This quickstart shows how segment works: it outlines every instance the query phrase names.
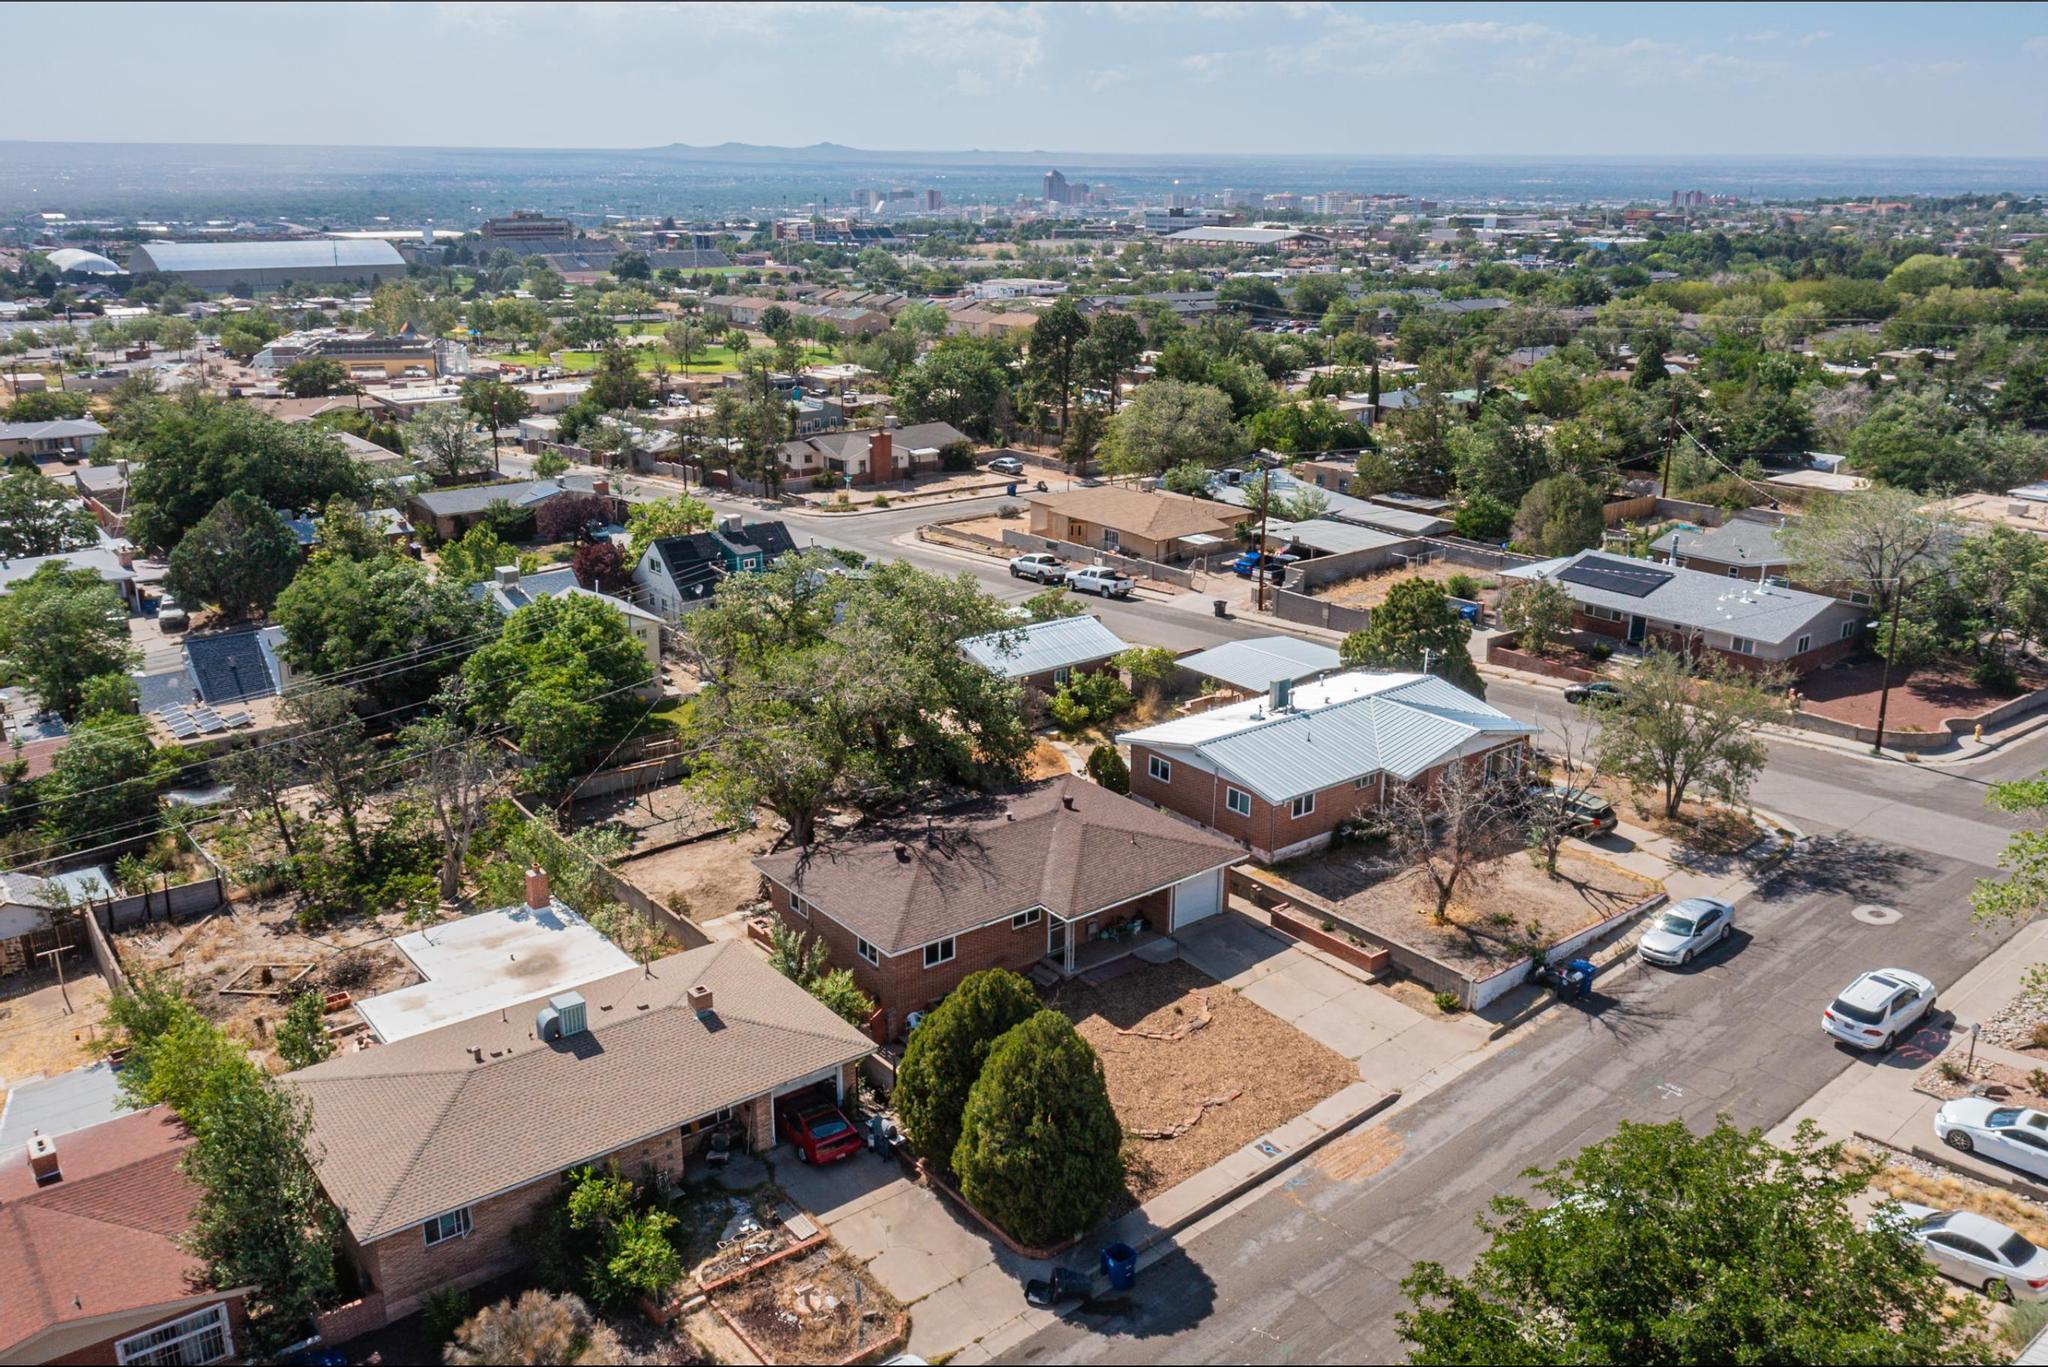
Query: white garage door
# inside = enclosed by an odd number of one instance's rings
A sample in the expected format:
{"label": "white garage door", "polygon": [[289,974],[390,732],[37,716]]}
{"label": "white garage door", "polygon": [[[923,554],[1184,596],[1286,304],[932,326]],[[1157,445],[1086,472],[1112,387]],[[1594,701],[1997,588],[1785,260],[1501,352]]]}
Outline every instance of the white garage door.
{"label": "white garage door", "polygon": [[1223,889],[1224,871],[1219,869],[1202,874],[1175,885],[1173,900],[1173,929],[1178,930],[1219,911],[1223,903]]}

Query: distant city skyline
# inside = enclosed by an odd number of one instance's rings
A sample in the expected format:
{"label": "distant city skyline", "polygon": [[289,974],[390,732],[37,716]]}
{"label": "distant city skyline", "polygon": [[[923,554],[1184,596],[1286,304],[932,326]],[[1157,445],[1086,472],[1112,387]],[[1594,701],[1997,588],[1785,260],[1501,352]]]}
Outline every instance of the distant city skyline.
{"label": "distant city skyline", "polygon": [[2030,5],[1865,6],[1810,5],[892,4],[358,4],[7,5],[8,30],[20,52],[79,52],[86,35],[99,36],[68,98],[14,102],[5,136],[22,140],[480,147],[622,148],[731,141],[794,147],[826,141],[867,149],[1229,154],[2016,156],[2048,155],[2048,7]]}

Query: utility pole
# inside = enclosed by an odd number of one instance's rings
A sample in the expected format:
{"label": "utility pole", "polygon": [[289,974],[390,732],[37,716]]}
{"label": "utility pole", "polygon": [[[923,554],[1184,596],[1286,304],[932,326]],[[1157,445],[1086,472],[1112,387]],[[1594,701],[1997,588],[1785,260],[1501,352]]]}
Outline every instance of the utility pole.
{"label": "utility pole", "polygon": [[1256,611],[1265,611],[1266,593],[1266,531],[1270,508],[1270,487],[1271,463],[1264,463],[1262,475],[1262,492],[1259,527],[1255,548],[1257,571]]}
{"label": "utility pole", "polygon": [[1678,393],[1675,385],[1672,390],[1665,449],[1659,488],[1659,497],[1670,498],[1669,476],[1675,443],[1678,407]]}
{"label": "utility pole", "polygon": [[1871,754],[1881,756],[1887,712],[1891,662],[1896,650],[1897,636],[1904,592],[1902,581],[1894,580],[1891,585],[1892,592],[1891,617],[1887,646],[1882,656],[1880,702]]}
{"label": "utility pole", "polygon": [[[67,1014],[71,1014],[73,1009],[68,997],[68,989],[65,985],[61,955],[71,947],[61,944],[55,948],[38,952],[38,957],[50,958],[55,965],[61,997]],[[86,914],[91,914],[89,909]]]}

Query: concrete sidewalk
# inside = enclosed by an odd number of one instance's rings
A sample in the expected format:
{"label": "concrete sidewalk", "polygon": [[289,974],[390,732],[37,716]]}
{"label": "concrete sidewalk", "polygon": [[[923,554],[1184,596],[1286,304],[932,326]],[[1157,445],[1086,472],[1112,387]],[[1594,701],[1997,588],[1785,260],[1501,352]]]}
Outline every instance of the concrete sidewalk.
{"label": "concrete sidewalk", "polygon": [[[1852,1066],[1808,1099],[1768,1136],[1773,1142],[1786,1143],[1799,1122],[1811,1119],[1832,1139],[1850,1140],[1857,1131],[1897,1147],[1939,1148],[1931,1123],[1940,1101],[1912,1089],[1915,1078],[1952,1047],[1959,1058],[1968,1048],[1969,1026],[2000,1010],[2021,990],[2027,969],[2048,958],[2048,920],[2028,925],[1952,986],[1941,984],[1936,1015],[1888,1054],[1860,1053],[1838,1045],[1819,1031],[1817,1004],[1812,1048],[1834,1048],[1854,1061]],[[1944,1149],[1943,1156],[1957,1166],[2010,1183],[2016,1175],[2011,1170]],[[1995,1055],[2008,1062],[2019,1056],[1979,1043],[1979,1056]],[[1844,983],[1855,968],[1844,966]],[[2038,1066],[2029,1058],[2022,1066]]]}

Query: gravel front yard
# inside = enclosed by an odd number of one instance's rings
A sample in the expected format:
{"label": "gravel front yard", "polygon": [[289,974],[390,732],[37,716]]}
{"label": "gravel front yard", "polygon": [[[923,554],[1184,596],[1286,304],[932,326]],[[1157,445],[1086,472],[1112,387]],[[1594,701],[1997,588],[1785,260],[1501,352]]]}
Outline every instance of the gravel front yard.
{"label": "gravel front yard", "polygon": [[1049,1004],[1068,1015],[1101,1057],[1112,1101],[1134,1154],[1127,1181],[1132,1203],[1140,1203],[1204,1169],[1359,1079],[1353,1064],[1182,961],[1142,966],[1094,987],[1074,979],[1048,991]]}
{"label": "gravel front yard", "polygon": [[1396,567],[1338,582],[1316,596],[1329,603],[1356,608],[1373,608],[1382,604],[1395,585],[1408,579],[1419,578],[1441,583],[1457,575],[1469,577],[1484,587],[1497,585],[1498,580],[1493,574],[1467,566],[1437,560],[1418,567]]}

